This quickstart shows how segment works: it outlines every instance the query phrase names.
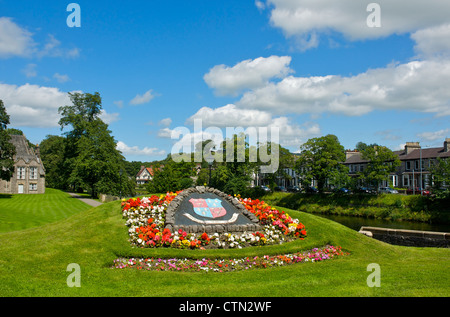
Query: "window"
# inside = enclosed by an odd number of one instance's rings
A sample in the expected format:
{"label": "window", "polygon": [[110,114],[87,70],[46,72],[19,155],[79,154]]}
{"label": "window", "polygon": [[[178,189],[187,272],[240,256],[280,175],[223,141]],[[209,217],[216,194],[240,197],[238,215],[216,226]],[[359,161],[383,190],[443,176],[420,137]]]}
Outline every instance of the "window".
{"label": "window", "polygon": [[17,179],[25,179],[26,168],[24,167],[17,167]]}
{"label": "window", "polygon": [[415,160],[414,163],[414,168],[415,170],[419,170],[419,163],[420,161],[419,160]]}
{"label": "window", "polygon": [[405,170],[411,170],[411,161],[406,161],[406,163],[404,164],[406,164],[405,168],[407,169]]}
{"label": "window", "polygon": [[398,179],[397,175],[390,175],[392,187],[397,187],[398,185]]}
{"label": "window", "polygon": [[36,191],[37,189],[37,184],[35,183],[30,183],[29,186],[29,190],[32,191]]}
{"label": "window", "polygon": [[37,176],[37,167],[30,167],[30,179],[35,179],[39,178]]}
{"label": "window", "polygon": [[407,175],[403,175],[403,186],[408,187],[409,185],[409,176]]}

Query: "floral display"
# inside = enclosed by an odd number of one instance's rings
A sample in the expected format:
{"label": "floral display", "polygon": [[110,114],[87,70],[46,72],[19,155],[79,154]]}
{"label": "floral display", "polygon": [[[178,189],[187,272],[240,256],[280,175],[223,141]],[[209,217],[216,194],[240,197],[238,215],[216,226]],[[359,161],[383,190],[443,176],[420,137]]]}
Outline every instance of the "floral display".
{"label": "floral display", "polygon": [[169,259],[155,258],[132,258],[128,259],[122,258],[116,259],[112,268],[123,269],[129,268],[141,270],[166,271],[215,272],[225,272],[263,268],[278,267],[297,263],[314,262],[322,261],[334,258],[333,257],[347,255],[339,247],[327,246],[321,249],[316,248],[306,252],[299,252],[291,254],[279,255],[271,256],[267,255],[234,259],[208,259],[204,258],[200,259],[181,259],[173,258]]}
{"label": "floral display", "polygon": [[165,227],[165,212],[169,204],[180,192],[171,192],[164,195],[122,200],[122,215],[126,219],[126,224],[129,228],[130,242],[134,245],[140,247],[153,247],[198,248],[241,248],[247,246],[257,246],[281,243],[297,239],[303,239],[308,235],[304,225],[284,212],[270,206],[263,201],[246,198],[236,197],[244,206],[258,218],[263,229],[256,232],[232,233],[227,232],[210,234],[205,233],[199,234],[188,233],[182,230],[172,232]]}

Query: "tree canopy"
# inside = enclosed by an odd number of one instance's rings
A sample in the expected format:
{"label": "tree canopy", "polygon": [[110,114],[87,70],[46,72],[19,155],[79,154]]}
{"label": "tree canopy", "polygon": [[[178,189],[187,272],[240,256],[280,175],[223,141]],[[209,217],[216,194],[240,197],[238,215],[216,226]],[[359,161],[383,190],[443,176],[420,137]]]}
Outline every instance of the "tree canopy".
{"label": "tree canopy", "polygon": [[14,164],[13,157],[16,151],[14,145],[10,143],[10,137],[6,126],[10,123],[10,118],[6,111],[5,107],[2,100],[0,100],[0,179],[9,181],[12,176],[14,172]]}

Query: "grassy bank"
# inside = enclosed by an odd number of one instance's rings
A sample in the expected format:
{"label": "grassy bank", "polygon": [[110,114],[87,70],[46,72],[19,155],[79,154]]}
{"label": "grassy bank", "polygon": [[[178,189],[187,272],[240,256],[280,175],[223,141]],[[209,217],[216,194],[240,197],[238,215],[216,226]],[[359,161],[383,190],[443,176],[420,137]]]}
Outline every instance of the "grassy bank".
{"label": "grassy bank", "polygon": [[282,193],[272,193],[259,198],[270,204],[310,213],[344,215],[374,218],[390,220],[402,220],[424,222],[442,223],[446,224],[450,223],[450,200],[438,200],[418,195],[402,195],[390,194],[374,195],[354,194],[350,195],[334,194],[304,194]]}
{"label": "grassy bank", "polygon": [[[166,296],[171,297],[210,296],[303,296],[450,296],[450,274],[447,269],[450,256],[450,249],[400,247],[387,244],[367,237],[332,221],[306,213],[285,209],[291,216],[300,219],[309,233],[307,239],[276,246],[256,247],[237,250],[189,250],[167,249],[138,249],[130,247],[125,222],[121,217],[120,203],[117,201],[77,213],[67,219],[35,228],[0,234],[0,296],[146,296],[151,297]],[[351,255],[317,263],[301,263],[283,267],[223,273],[210,273],[165,272],[110,269],[115,258],[122,256],[147,257],[231,258],[246,256],[286,253],[319,247],[328,244],[340,246]],[[70,273],[65,270],[70,263],[78,263],[81,268],[81,287],[68,287],[66,281]],[[381,287],[367,287],[368,272],[366,267],[371,263],[378,263],[381,269]]]}
{"label": "grassy bank", "polygon": [[0,194],[0,232],[13,231],[36,227],[63,219],[90,208],[88,205],[59,190],[51,189],[47,188],[45,194],[20,194],[14,195]]}

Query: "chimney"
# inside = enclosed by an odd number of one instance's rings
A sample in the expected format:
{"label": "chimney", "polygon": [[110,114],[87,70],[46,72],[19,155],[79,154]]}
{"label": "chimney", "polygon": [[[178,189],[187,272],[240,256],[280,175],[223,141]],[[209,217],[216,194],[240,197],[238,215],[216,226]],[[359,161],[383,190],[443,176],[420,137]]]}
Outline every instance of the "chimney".
{"label": "chimney", "polygon": [[421,147],[419,142],[406,142],[405,148],[406,154],[407,155],[411,153],[413,151],[417,149],[420,149]]}
{"label": "chimney", "polygon": [[450,150],[449,148],[450,138],[446,138],[444,142],[444,152],[449,152]]}

